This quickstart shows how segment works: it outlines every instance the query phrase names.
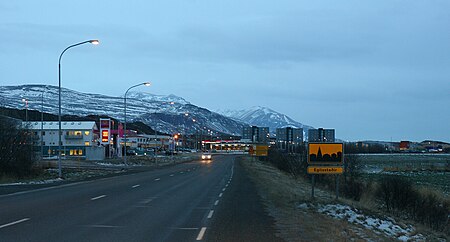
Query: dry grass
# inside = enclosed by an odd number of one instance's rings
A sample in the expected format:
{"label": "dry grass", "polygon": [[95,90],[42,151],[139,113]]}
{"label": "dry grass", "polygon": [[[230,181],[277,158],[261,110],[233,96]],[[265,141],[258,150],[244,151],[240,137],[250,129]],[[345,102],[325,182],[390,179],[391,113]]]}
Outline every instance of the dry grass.
{"label": "dry grass", "polygon": [[[335,194],[316,188],[315,191],[315,199],[311,201],[311,187],[308,181],[300,179],[296,180],[273,167],[269,165],[258,162],[251,162],[243,157],[242,164],[248,170],[252,179],[258,187],[258,191],[266,205],[270,214],[275,218],[277,229],[280,237],[287,241],[365,241],[369,240],[378,241],[388,241],[389,239],[357,225],[351,224],[346,221],[337,220],[317,212],[313,209],[299,209],[298,206],[303,203],[334,203]],[[339,203],[345,203],[352,204],[344,199],[340,199]]]}

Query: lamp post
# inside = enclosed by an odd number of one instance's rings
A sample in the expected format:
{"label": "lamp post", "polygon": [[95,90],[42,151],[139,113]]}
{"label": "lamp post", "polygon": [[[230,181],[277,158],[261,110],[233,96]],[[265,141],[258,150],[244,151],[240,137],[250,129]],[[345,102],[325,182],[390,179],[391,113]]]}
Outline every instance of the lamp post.
{"label": "lamp post", "polygon": [[132,86],[125,92],[124,99],[124,164],[127,165],[127,150],[126,152],[127,146],[127,140],[126,135],[127,131],[126,126],[127,121],[126,110],[126,105],[127,107],[126,100],[126,96],[129,90],[136,87],[143,85],[148,86],[150,86],[150,82],[145,82],[143,83],[137,84],[133,86]]}
{"label": "lamp post", "polygon": [[62,133],[61,128],[61,60],[63,55],[68,49],[84,44],[90,43],[96,45],[100,44],[98,40],[89,40],[71,45],[65,48],[62,52],[59,57],[58,68],[58,78],[59,82],[58,95],[58,107],[59,105],[58,112],[58,122],[59,126],[58,133],[58,174],[60,178],[62,178],[61,161],[61,137]]}
{"label": "lamp post", "polygon": [[47,89],[47,86],[44,86],[46,87],[42,90],[41,97],[41,159],[42,159],[44,155],[42,154],[44,153],[43,148],[43,118],[44,114],[43,116],[44,98],[44,94]]}
{"label": "lamp post", "polygon": [[26,114],[25,121],[26,125],[28,122],[28,100],[27,98],[23,98],[22,101],[23,102],[25,103]]}

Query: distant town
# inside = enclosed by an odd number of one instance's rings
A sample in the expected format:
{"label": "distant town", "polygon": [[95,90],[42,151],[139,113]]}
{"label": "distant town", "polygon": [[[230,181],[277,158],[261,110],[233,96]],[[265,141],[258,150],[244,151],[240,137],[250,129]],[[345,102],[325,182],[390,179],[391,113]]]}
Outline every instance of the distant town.
{"label": "distant town", "polygon": [[[107,158],[122,157],[125,151],[124,146],[126,145],[127,155],[153,155],[158,153],[171,154],[179,152],[204,151],[213,152],[248,152],[254,144],[270,146],[289,153],[296,153],[302,145],[308,142],[317,142],[332,143],[336,142],[335,129],[309,129],[305,138],[303,129],[291,127],[277,128],[275,137],[271,137],[269,127],[247,126],[243,128],[241,136],[217,135],[211,130],[202,130],[194,134],[175,133],[175,134],[144,133],[131,129],[125,130],[122,123],[116,123],[110,119],[99,119],[99,121],[63,121],[61,125],[62,134],[61,138],[62,156],[83,158],[89,160],[101,160]],[[450,144],[437,141],[412,142],[408,141],[391,142],[373,141],[362,141],[358,142],[345,142],[345,153],[385,153],[400,152],[423,153],[437,153],[450,152]],[[33,131],[34,137],[34,144],[37,151],[40,146],[40,155],[44,158],[56,157],[58,153],[58,133],[59,123],[55,121],[24,121],[22,125]]]}

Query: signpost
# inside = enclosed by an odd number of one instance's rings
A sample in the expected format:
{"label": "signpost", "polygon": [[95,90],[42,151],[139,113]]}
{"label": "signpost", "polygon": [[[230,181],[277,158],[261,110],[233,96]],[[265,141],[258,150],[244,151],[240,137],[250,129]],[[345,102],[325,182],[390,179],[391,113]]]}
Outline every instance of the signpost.
{"label": "signpost", "polygon": [[336,199],[338,199],[339,193],[338,194],[339,188],[338,175],[343,173],[344,152],[343,151],[343,143],[316,143],[312,142],[308,144],[308,155],[307,159],[308,163],[307,173],[312,175],[312,198],[314,198],[314,174],[335,174],[336,178]]}
{"label": "signpost", "polygon": [[252,156],[268,156],[269,145],[253,145],[251,147],[250,145],[249,154]]}

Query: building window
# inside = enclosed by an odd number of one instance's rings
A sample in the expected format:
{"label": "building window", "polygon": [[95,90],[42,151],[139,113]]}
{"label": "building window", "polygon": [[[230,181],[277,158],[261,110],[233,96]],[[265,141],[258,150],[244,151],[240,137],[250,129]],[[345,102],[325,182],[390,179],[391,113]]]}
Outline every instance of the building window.
{"label": "building window", "polygon": [[84,132],[87,137],[90,133],[90,131],[86,131]]}
{"label": "building window", "polygon": [[85,146],[90,146],[90,142],[89,141],[85,141]]}

